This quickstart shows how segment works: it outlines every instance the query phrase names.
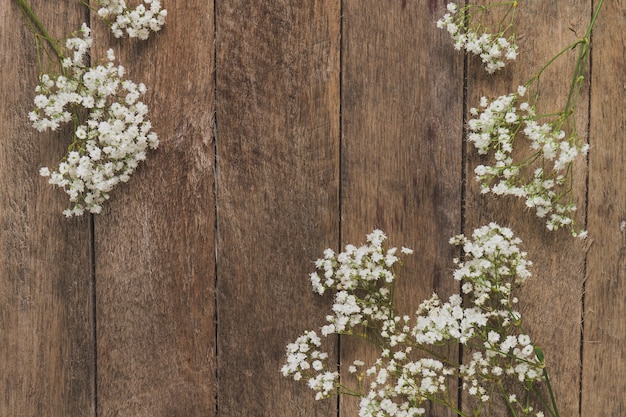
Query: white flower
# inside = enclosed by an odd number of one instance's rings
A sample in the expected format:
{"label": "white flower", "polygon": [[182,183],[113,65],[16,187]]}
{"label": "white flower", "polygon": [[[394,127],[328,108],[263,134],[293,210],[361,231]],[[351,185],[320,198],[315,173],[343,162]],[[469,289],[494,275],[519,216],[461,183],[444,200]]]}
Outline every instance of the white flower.
{"label": "white flower", "polygon": [[493,344],[497,343],[500,339],[500,334],[494,331],[490,331],[488,334],[488,338],[489,342]]}
{"label": "white flower", "polygon": [[[384,249],[386,237],[380,230],[368,235],[368,244],[362,246],[346,245],[345,251],[338,254],[329,249],[324,252],[324,258],[316,261],[316,267],[333,280],[325,290],[334,292],[333,312],[326,317],[329,324],[321,328],[323,337],[335,333],[363,337],[370,333],[376,337],[376,343],[380,348],[378,358],[364,371],[358,372],[365,362],[356,359],[347,370],[358,382],[361,397],[359,416],[421,416],[425,411],[419,406],[425,401],[442,399],[446,394],[450,382],[462,378],[464,390],[481,402],[490,401],[494,383],[512,378],[524,384],[542,380],[543,364],[538,361],[529,337],[521,331],[521,314],[511,308],[516,302],[511,293],[530,276],[526,268],[530,263],[518,246],[521,242],[509,228],[491,223],[474,230],[470,237],[459,235],[450,239],[450,243],[464,247],[464,257],[456,262],[457,266],[452,278],[462,280],[464,295],[453,294],[443,303],[436,294],[421,303],[416,312],[412,328],[410,316],[397,314],[393,305],[391,281],[387,279],[391,262],[386,262],[399,252],[394,248]],[[316,391],[316,400],[340,393],[347,382],[338,382],[338,372],[331,371],[326,363],[329,354],[318,350],[321,343],[316,333],[308,331],[287,347],[287,360],[281,369],[284,375],[307,381],[309,387]],[[464,345],[468,359],[458,366],[426,356],[416,360],[411,353],[414,348],[424,354],[441,345]],[[321,278],[316,273],[311,275],[314,289],[321,285]],[[513,395],[509,402],[517,402]]]}
{"label": "white flower", "polygon": [[124,36],[124,31],[130,37],[136,37],[143,40],[147,39],[151,31],[156,32],[160,30],[165,23],[167,14],[167,10],[161,8],[161,3],[157,0],[144,0],[144,4],[140,4],[133,10],[127,7],[125,0],[97,0],[97,3],[100,7],[97,12],[100,17],[111,22],[111,29],[115,37],[119,38]]}
{"label": "white flower", "polygon": [[[67,217],[81,215],[85,212],[98,213],[102,211],[102,203],[109,198],[109,192],[120,182],[126,181],[138,166],[138,162],[145,159],[147,149],[158,147],[158,138],[152,130],[147,116],[148,107],[138,99],[146,87],[121,78],[125,70],[109,61],[105,66],[85,67],[85,57],[91,46],[90,30],[84,23],[80,31],[81,37],[69,38],[66,42],[69,58],[63,61],[65,75],[42,74],[35,99],[36,109],[29,115],[34,127],[41,131],[58,129],[59,123],[69,122],[74,117],[68,109],[73,111],[79,105],[85,109],[83,120],[82,112],[77,113],[76,118],[81,124],[75,125],[74,140],[67,155],[59,164],[57,171],[50,172],[48,168],[40,170],[40,174],[50,177],[49,183],[63,188],[74,206],[63,212]],[[108,57],[113,59],[113,53],[109,52]]]}
{"label": "white flower", "polygon": [[519,345],[526,346],[530,344],[530,338],[529,336],[525,334],[522,334],[518,336]]}
{"label": "white flower", "polygon": [[[513,60],[517,58],[517,46],[515,45],[514,32],[506,28],[507,34],[503,31],[493,34],[487,32],[488,28],[483,27],[481,19],[472,20],[476,15],[472,12],[474,5],[468,5],[459,9],[455,3],[448,3],[446,12],[442,18],[437,21],[437,28],[446,29],[454,41],[454,48],[458,50],[463,49],[469,53],[480,56],[487,72],[491,74],[505,65],[502,59]],[[511,23],[508,27],[512,27],[513,19],[511,16]],[[508,7],[517,7],[509,4]]]}
{"label": "white flower", "polygon": [[[559,121],[542,123],[537,122],[533,106],[526,102],[517,105],[518,101],[527,91],[527,86],[518,86],[516,93],[501,96],[491,101],[483,97],[480,101],[481,110],[471,111],[472,117],[468,122],[468,142],[472,143],[480,155],[493,155],[493,164],[480,164],[474,170],[476,179],[480,184],[481,193],[492,193],[496,195],[507,195],[525,198],[527,207],[534,208],[538,217],[549,217],[546,223],[547,229],[554,230],[566,225],[571,225],[574,236],[580,233],[573,228],[573,219],[571,215],[576,209],[575,205],[561,203],[566,199],[571,198],[571,188],[565,178],[572,176],[571,167],[576,158],[588,150],[588,144],[579,144],[576,135],[567,135]],[[527,153],[513,151],[521,144],[527,144],[534,155],[529,157]],[[517,154],[522,154],[521,162],[516,162]]]}

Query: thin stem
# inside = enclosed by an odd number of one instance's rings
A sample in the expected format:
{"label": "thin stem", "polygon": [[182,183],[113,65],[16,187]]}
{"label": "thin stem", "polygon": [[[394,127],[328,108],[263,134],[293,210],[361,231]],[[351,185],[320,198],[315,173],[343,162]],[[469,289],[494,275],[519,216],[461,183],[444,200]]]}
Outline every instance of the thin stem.
{"label": "thin stem", "polygon": [[16,0],[23,13],[32,23],[38,31],[40,36],[43,37],[50,46],[54,51],[58,59],[62,61],[65,57],[58,45],[56,40],[49,34],[42,23],[25,0]]}
{"label": "thin stem", "polygon": [[340,385],[336,388],[338,389],[338,394],[343,395],[347,395],[357,397],[362,397],[363,393],[353,390],[349,388],[344,385]]}
{"label": "thin stem", "polygon": [[455,407],[449,402],[434,397],[432,398],[427,398],[431,401],[435,402],[435,403],[443,405],[449,408],[459,416],[462,417],[470,417],[464,413],[460,410]]}
{"label": "thin stem", "polygon": [[560,417],[560,416],[557,405],[555,396],[551,385],[549,376],[546,368],[544,366],[543,370],[543,374],[545,379],[553,409],[554,413],[554,417]]}
{"label": "thin stem", "polygon": [[525,87],[529,87],[537,80],[538,80],[545,70],[553,64],[556,60],[569,51],[573,49],[583,41],[579,38],[578,40],[567,46],[554,56],[545,64],[542,67],[529,81],[524,84]]}
{"label": "thin stem", "polygon": [[580,50],[570,88],[568,95],[567,102],[564,111],[565,114],[569,115],[570,109],[575,108],[580,91],[582,87],[582,81],[584,80],[584,76],[590,44],[588,38],[584,38],[580,41],[583,45]]}
{"label": "thin stem", "polygon": [[604,0],[599,0],[598,5],[595,10],[593,15],[589,26],[585,35],[585,38],[590,38],[592,31],[593,28],[599,15],[599,13],[604,2]]}
{"label": "thin stem", "polygon": [[552,417],[556,417],[555,411],[552,410],[551,406],[546,400],[540,390],[536,385],[533,385],[531,389],[539,399],[542,404],[546,409],[548,412]]}
{"label": "thin stem", "polygon": [[[375,332],[376,328],[368,326],[361,332],[344,331],[336,333],[339,335],[343,335],[355,337],[365,341],[369,343],[382,350],[386,347],[382,343],[382,339],[379,334]],[[375,335],[378,340],[374,340],[367,335],[368,330],[374,331]],[[381,342],[377,341],[381,339]]]}
{"label": "thin stem", "polygon": [[503,386],[501,382],[497,384],[510,411],[513,417],[517,417],[517,415],[513,406],[510,400],[509,401],[509,396]]}
{"label": "thin stem", "polygon": [[[591,33],[599,15],[600,10],[605,0],[600,0],[595,10],[584,37],[580,42],[584,44],[580,51],[571,85],[565,110],[566,113],[571,107],[575,107],[579,95],[582,88],[582,84],[587,65],[591,43]],[[572,97],[576,94],[575,98]]]}
{"label": "thin stem", "polygon": [[[563,113],[569,115],[572,109],[576,107],[577,98],[581,89],[590,48],[590,37],[594,26],[596,22],[603,4],[605,0],[600,0],[595,10],[589,25],[583,38],[577,40],[562,50],[549,60],[524,86],[529,87],[534,81],[538,80],[544,71],[561,56],[581,44],[583,45],[580,50],[577,59],[574,73],[571,84],[566,106]],[[576,99],[573,98],[576,92]],[[576,87],[578,84],[578,90]]]}

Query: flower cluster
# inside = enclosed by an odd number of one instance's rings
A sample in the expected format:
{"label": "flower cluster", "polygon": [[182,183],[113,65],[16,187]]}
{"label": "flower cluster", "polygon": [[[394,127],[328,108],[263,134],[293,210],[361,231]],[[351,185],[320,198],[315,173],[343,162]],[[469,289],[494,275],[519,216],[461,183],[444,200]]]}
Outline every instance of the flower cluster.
{"label": "flower cluster", "polygon": [[[463,387],[473,396],[479,397],[481,401],[486,401],[488,397],[486,385],[499,380],[506,375],[515,377],[528,391],[537,382],[543,380],[543,363],[537,356],[530,338],[521,328],[521,314],[515,310],[518,300],[513,294],[515,289],[523,285],[531,275],[527,268],[533,264],[526,259],[527,254],[519,249],[520,239],[515,237],[511,230],[493,223],[473,230],[472,239],[461,235],[453,237],[450,242],[455,245],[462,246],[465,257],[464,261],[454,260],[458,265],[454,273],[454,279],[462,283],[462,293],[470,302],[462,317],[454,322],[460,328],[453,337],[474,350],[469,363],[460,365],[459,372],[463,379]],[[452,295],[448,304],[459,310],[460,296]],[[429,318],[439,310],[428,308]],[[440,314],[434,315],[441,320]],[[464,325],[464,320],[470,323]]]}
{"label": "flower cluster", "polygon": [[[396,247],[385,251],[382,245],[387,238],[382,231],[376,230],[366,237],[369,244],[359,247],[352,245],[347,245],[344,252],[337,255],[329,248],[324,253],[324,258],[316,261],[316,267],[323,272],[323,278],[316,272],[311,274],[310,278],[314,291],[321,295],[328,289],[336,290],[335,301],[332,309],[335,314],[327,318],[329,324],[322,328],[322,335],[345,332],[347,328],[353,328],[361,324],[367,325],[368,321],[383,321],[390,315],[389,307],[391,302],[389,289],[379,286],[380,281],[390,284],[394,283],[395,277],[391,270],[394,264],[399,261]],[[402,248],[401,253],[411,253],[410,249]],[[358,297],[361,292],[365,295],[362,299]]]}
{"label": "flower cluster", "polygon": [[[531,391],[538,384],[545,381],[543,357],[538,357],[536,348],[521,327],[521,315],[515,308],[518,300],[512,293],[530,277],[526,253],[519,249],[520,240],[507,228],[492,223],[474,231],[471,238],[460,235],[451,239],[452,244],[461,246],[465,254],[463,262],[456,260],[457,268],[452,276],[461,283],[463,293],[451,295],[445,303],[436,294],[421,303],[414,318],[398,315],[394,308],[393,295],[396,278],[393,268],[398,261],[396,248],[384,249],[385,235],[379,230],[367,236],[367,244],[360,247],[349,245],[338,255],[328,248],[316,264],[318,271],[310,276],[313,289],[319,295],[331,290],[334,294],[333,314],[327,316],[327,324],[320,329],[323,337],[336,333],[357,337],[372,343],[380,349],[380,356],[368,366],[358,359],[347,368],[357,381],[356,386],[349,386],[338,379],[338,373],[328,359],[329,355],[320,351],[321,341],[316,332],[308,331],[287,347],[287,361],[282,370],[283,375],[306,380],[319,399],[335,394],[351,394],[361,398],[359,416],[421,416],[425,414],[424,402],[431,400],[454,408],[454,398],[447,387],[459,378],[463,378],[463,389],[480,404],[491,402],[493,394],[500,392],[505,380],[518,382],[521,393]],[[460,364],[436,354],[436,346],[460,344],[465,346],[467,360]],[[516,407],[514,392],[503,399],[510,407]],[[532,407],[525,404],[519,411],[525,415],[531,415]],[[412,254],[410,249],[402,248],[399,253]]]}
{"label": "flower cluster", "polygon": [[307,331],[294,342],[289,344],[287,348],[288,361],[283,367],[281,371],[286,376],[291,375],[296,382],[303,378],[307,378],[309,387],[317,392],[316,399],[320,399],[325,398],[336,393],[336,387],[339,377],[338,371],[329,371],[327,362],[329,353],[320,351],[321,341],[315,331]]}
{"label": "flower cluster", "polygon": [[[506,2],[498,5],[508,5],[509,9],[506,15],[499,24],[499,31],[495,33],[488,33],[482,23],[482,16],[488,6],[474,5],[468,5],[460,8],[454,3],[448,3],[447,8],[447,13],[437,21],[437,27],[448,31],[454,42],[455,49],[464,50],[480,57],[487,72],[491,74],[505,66],[504,60],[516,60],[518,50],[515,40],[515,36],[512,30],[514,12],[518,2]],[[509,25],[504,28],[504,22],[507,16],[511,16]]]}
{"label": "flower cluster", "polygon": [[[528,88],[519,85],[517,92],[499,97],[492,101],[481,97],[480,108],[470,108],[470,113],[473,118],[468,122],[468,139],[481,155],[492,154],[495,161],[492,165],[479,164],[474,171],[482,193],[492,193],[498,195],[511,195],[525,199],[527,207],[534,208],[538,217],[543,218],[547,217],[546,223],[548,230],[555,230],[568,225],[575,236],[585,237],[586,233],[575,229],[573,217],[576,207],[572,200],[570,187],[573,161],[580,155],[585,155],[590,147],[586,144],[582,144],[575,132],[567,136],[562,126],[571,113],[559,114],[554,120],[539,124],[534,105],[522,100]],[[513,152],[515,141],[521,137],[525,140],[532,151],[532,155],[524,155],[522,161],[515,162]]]}
{"label": "flower cluster", "polygon": [[127,7],[125,0],[97,0],[99,8],[97,12],[100,17],[110,22],[112,32],[116,38],[120,38],[124,35],[124,31],[131,38],[135,37],[144,40],[148,38],[151,31],[158,32],[166,22],[167,10],[163,9],[159,0],[143,0],[145,4],[138,5],[134,10]]}
{"label": "flower cluster", "polygon": [[146,90],[145,86],[123,78],[125,71],[124,67],[113,63],[115,58],[112,50],[107,51],[107,64],[93,67],[86,66],[86,57],[92,42],[89,28],[83,23],[80,37],[70,38],[66,41],[67,55],[62,61],[63,74],[57,75],[42,74],[36,90],[35,109],[28,115],[34,127],[40,131],[55,130],[63,123],[74,122],[74,139],[65,158],[60,162],[57,171],[52,171],[47,167],[41,168],[40,175],[50,177],[49,183],[63,188],[68,195],[73,207],[65,210],[64,214],[69,217],[83,214],[85,210],[94,213],[100,213],[103,202],[109,198],[109,193],[119,182],[126,182],[137,167],[139,162],[145,159],[147,149],[158,147],[158,139],[147,117],[148,107],[138,99]]}

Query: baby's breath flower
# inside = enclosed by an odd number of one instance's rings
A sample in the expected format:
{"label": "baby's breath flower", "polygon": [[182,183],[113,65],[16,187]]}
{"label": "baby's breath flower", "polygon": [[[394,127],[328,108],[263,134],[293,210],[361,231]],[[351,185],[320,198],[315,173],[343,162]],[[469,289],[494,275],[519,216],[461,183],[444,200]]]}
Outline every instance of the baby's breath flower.
{"label": "baby's breath flower", "polygon": [[[554,120],[542,123],[538,122],[533,104],[522,100],[527,90],[527,86],[519,86],[516,93],[501,96],[491,101],[484,97],[480,100],[480,109],[474,108],[470,110],[473,118],[468,121],[468,141],[473,144],[480,155],[492,155],[494,160],[491,165],[480,164],[474,168],[475,177],[481,188],[481,193],[491,193],[497,195],[509,195],[525,199],[526,206],[535,210],[537,217],[546,218],[546,227],[550,230],[556,230],[564,226],[569,226],[575,236],[581,234],[574,225],[573,217],[576,207],[572,202],[570,182],[572,164],[578,156],[588,151],[588,144],[581,144],[576,134],[567,135],[561,127],[566,116],[558,117]],[[513,150],[527,144],[533,155],[524,154],[522,161],[514,161]]]}
{"label": "baby's breath flower", "polygon": [[[348,366],[348,372],[356,381],[356,386],[348,387],[338,380],[338,373],[330,369],[318,348],[321,344],[316,332],[308,331],[287,347],[287,362],[282,369],[283,374],[298,380],[305,380],[319,399],[336,394],[347,393],[361,397],[359,416],[421,416],[425,412],[421,405],[429,399],[447,405],[449,383],[462,377],[464,390],[479,403],[489,402],[494,392],[494,385],[507,378],[522,384],[523,388],[543,380],[543,362],[538,359],[530,336],[521,330],[521,314],[512,308],[518,302],[512,293],[531,276],[527,268],[532,264],[518,245],[522,242],[508,228],[491,223],[473,231],[471,236],[458,235],[450,239],[450,243],[461,246],[464,252],[463,260],[458,260],[453,278],[462,281],[463,294],[452,294],[444,303],[436,293],[420,304],[414,317],[396,314],[393,301],[395,275],[391,269],[397,261],[395,248],[385,249],[386,235],[378,230],[368,235],[368,243],[359,247],[349,245],[339,254],[328,248],[323,257],[315,263],[319,271],[311,275],[313,290],[320,294],[330,290],[334,295],[333,309],[321,331],[322,336],[338,333],[373,342],[379,349],[379,356],[364,369],[365,361],[356,360]],[[430,356],[436,346],[463,344],[469,360],[457,365],[452,361]],[[515,394],[511,392],[510,403],[515,402]],[[427,355],[414,355],[415,350]],[[320,279],[322,272],[327,280]]]}
{"label": "baby's breath flower", "polygon": [[135,9],[130,9],[126,4],[125,0],[97,0],[97,4],[100,8],[96,11],[100,17],[110,22],[111,26],[111,30],[115,37],[120,38],[126,33],[131,38],[135,37],[144,40],[148,38],[151,31],[156,32],[160,30],[164,24],[167,14],[167,10],[163,9],[159,0],[143,0],[143,4],[139,4]]}
{"label": "baby's breath flower", "polygon": [[[442,18],[437,21],[437,27],[446,30],[453,39],[455,49],[459,50],[463,49],[468,52],[480,57],[487,72],[491,74],[505,66],[503,59],[510,60],[515,60],[518,52],[513,29],[514,15],[517,2],[498,3],[498,6],[507,6],[508,10],[505,17],[497,27],[501,28],[497,33],[488,33],[488,29],[482,23],[482,15],[489,6],[468,5],[461,7],[454,3],[447,4],[447,11]],[[505,24],[507,17],[509,22]]]}
{"label": "baby's breath flower", "polygon": [[[29,116],[34,127],[40,131],[55,130],[63,123],[74,121],[74,139],[69,151],[55,172],[46,167],[40,168],[40,176],[49,177],[49,183],[65,189],[73,206],[63,212],[68,217],[81,215],[86,211],[98,214],[102,209],[102,203],[108,199],[111,191],[116,185],[128,181],[140,162],[145,159],[147,149],[158,147],[158,138],[147,118],[148,107],[138,99],[146,90],[144,85],[123,79],[124,67],[114,65],[112,51],[107,52],[108,63],[92,67],[85,66],[85,57],[92,43],[89,29],[84,23],[79,34],[83,36],[68,39],[66,43],[69,58],[63,59],[64,75],[43,74],[40,78],[34,109]],[[84,118],[76,109],[81,107],[86,110]]]}

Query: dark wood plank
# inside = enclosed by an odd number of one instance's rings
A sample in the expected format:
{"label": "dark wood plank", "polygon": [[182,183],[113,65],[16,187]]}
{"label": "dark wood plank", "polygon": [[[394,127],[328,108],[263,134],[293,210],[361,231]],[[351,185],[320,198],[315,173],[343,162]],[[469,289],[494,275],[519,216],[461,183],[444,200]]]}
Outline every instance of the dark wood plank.
{"label": "dark wood plank", "polygon": [[[466,206],[468,234],[474,228],[492,221],[511,228],[524,242],[523,247],[534,264],[532,270],[533,276],[522,290],[519,303],[525,326],[533,341],[543,349],[562,415],[574,415],[578,412],[580,351],[580,325],[582,292],[584,275],[584,242],[571,237],[567,229],[551,232],[546,230],[544,220],[536,217],[535,212],[526,208],[523,200],[510,197],[495,197],[491,195],[481,195],[478,184],[474,179],[474,168],[487,160],[478,156],[472,144],[468,144],[468,161],[466,167],[468,177]],[[470,58],[468,62],[468,107],[477,107],[481,96],[492,98],[515,92],[518,86],[529,80],[545,63],[562,49],[577,39],[574,32],[582,36],[585,32],[591,11],[591,1],[577,0],[565,3],[539,2],[520,2],[517,12],[516,31],[518,36],[519,54],[516,61],[512,61],[502,70],[492,75],[486,74],[477,58]],[[544,113],[561,110],[566,102],[576,57],[573,51],[556,62],[541,78],[542,95],[538,113]],[[575,166],[574,196],[578,207],[577,221],[584,226],[586,189],[585,178],[586,168],[584,158],[580,158]],[[586,88],[579,102],[577,117],[580,135],[584,138],[586,134],[588,97]]]}
{"label": "dark wood plank", "polygon": [[[37,174],[41,166],[56,166],[71,140],[71,130],[65,129],[55,133],[40,133],[31,127],[27,114],[32,109],[39,72],[33,35],[14,0],[1,0],[0,7],[0,142],[0,332],[0,367],[2,374],[0,381],[0,416],[57,416],[94,415],[94,345],[92,325],[92,283],[91,279],[89,219],[68,220],[60,213],[67,205],[67,196]],[[54,3],[33,0],[29,2],[52,36],[62,38],[79,26],[87,10],[78,3],[70,2]]]}
{"label": "dark wood plank", "polygon": [[626,347],[626,303],[626,169],[626,145],[623,139],[624,121],[626,117],[626,110],[623,85],[626,78],[624,63],[625,49],[623,33],[615,31],[615,27],[623,27],[626,23],[624,12],[626,4],[623,0],[604,3],[593,37],[593,71],[591,104],[589,202],[589,232],[593,241],[587,259],[587,273],[585,303],[581,416],[601,415],[614,416],[626,414],[626,406],[624,401],[625,381],[620,376],[625,369]]}
{"label": "dark wood plank", "polygon": [[101,21],[94,21],[96,43],[93,57],[102,57],[109,45],[114,45],[121,62],[128,68],[128,77],[136,82],[144,82],[148,89],[144,100],[150,109],[150,118],[160,139],[160,148],[152,152],[127,184],[114,191],[102,214],[95,217],[97,346],[98,360],[98,414],[104,416],[206,416],[215,414],[215,361],[216,349],[214,320],[215,254],[214,152],[213,135],[214,89],[213,74],[214,35],[213,24],[213,2],[202,0],[166,3],[168,20],[162,31],[145,41],[113,40]]}
{"label": "dark wood plank", "polygon": [[[461,231],[462,150],[463,60],[448,46],[448,40],[436,27],[435,22],[445,6],[396,1],[367,2],[366,8],[361,1],[345,1],[343,12],[344,18],[342,84],[342,244],[363,242],[366,234],[377,228],[385,230],[393,246],[403,245],[414,249],[415,253],[402,268],[396,293],[398,309],[403,314],[413,314],[420,302],[436,292],[444,299],[459,288],[451,277],[452,259],[457,253],[448,243],[449,238]],[[341,362],[349,364],[356,358],[371,357],[373,353],[350,339],[341,337]],[[357,416],[358,402],[347,397],[341,406],[341,416]],[[456,403],[456,382],[449,387],[451,395]],[[458,354],[455,347],[446,353],[455,360]],[[436,410],[437,415],[453,415],[450,411]]]}
{"label": "dark wood plank", "polygon": [[304,330],[321,327],[329,307],[328,301],[312,294],[308,276],[325,247],[336,246],[338,233],[339,48],[339,2],[334,0],[253,2],[241,0],[217,2],[218,192],[218,319],[219,415],[225,416],[336,416],[336,401],[315,402],[313,392],[303,383],[298,384],[280,374],[287,343],[295,340]]}

